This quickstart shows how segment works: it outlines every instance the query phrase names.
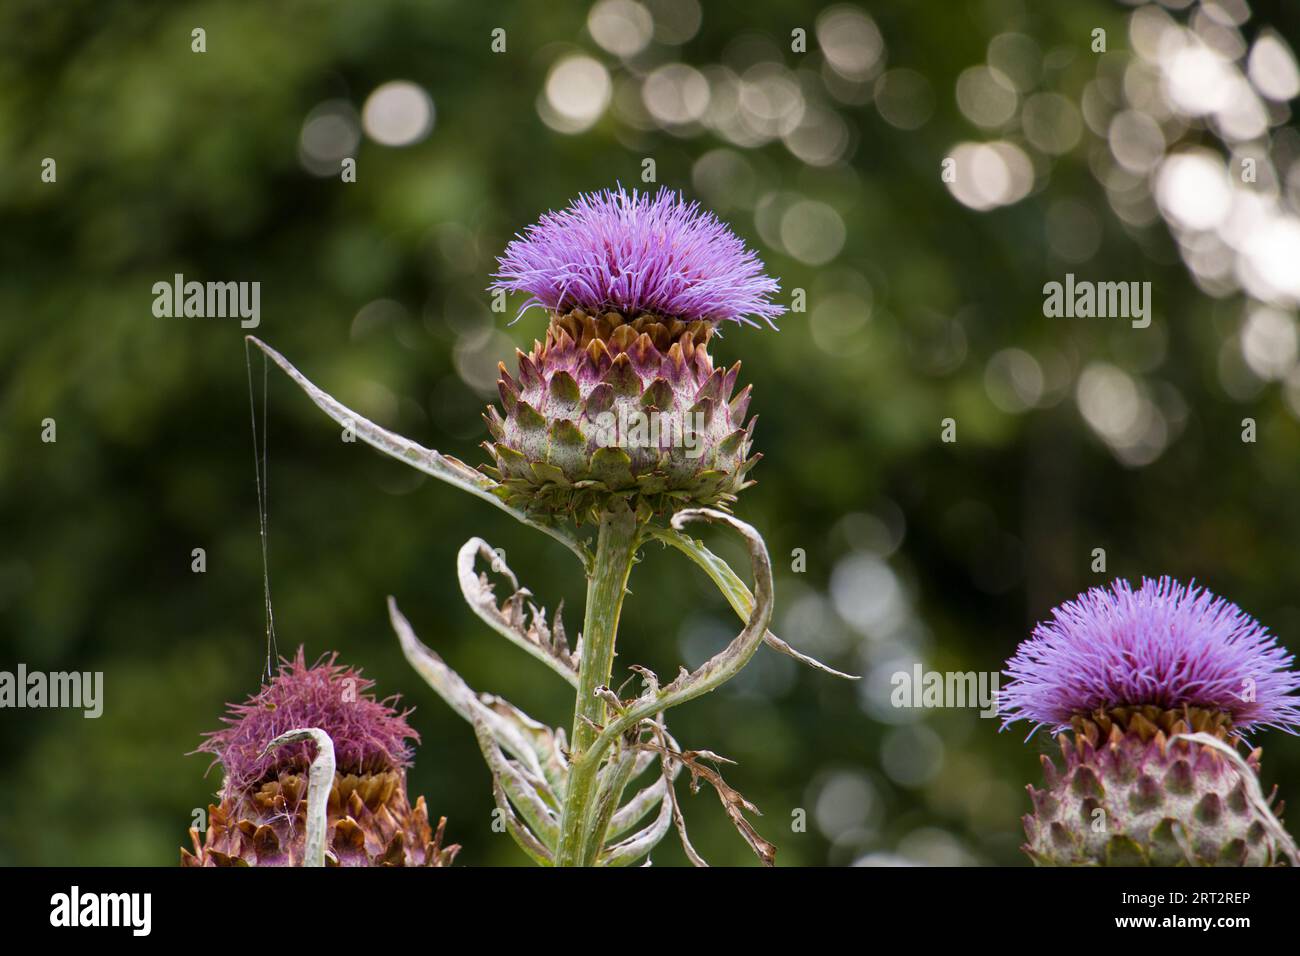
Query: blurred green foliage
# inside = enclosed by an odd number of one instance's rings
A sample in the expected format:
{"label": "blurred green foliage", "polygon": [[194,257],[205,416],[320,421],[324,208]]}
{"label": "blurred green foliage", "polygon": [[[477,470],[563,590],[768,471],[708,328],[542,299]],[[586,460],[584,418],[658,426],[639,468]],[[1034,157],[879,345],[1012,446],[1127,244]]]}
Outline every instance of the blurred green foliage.
{"label": "blurred green foliage", "polygon": [[[243,336],[236,319],[155,319],[151,286],[172,277],[261,281],[261,336],[337,397],[419,442],[477,464],[484,399],[464,374],[541,334],[540,313],[508,326],[484,292],[496,256],[514,232],[582,190],[639,181],[643,157],[656,158],[658,181],[698,197],[692,169],[720,138],[632,128],[612,112],[577,136],[552,130],[536,104],[555,57],[579,49],[620,71],[585,31],[588,4],[451,4],[408,0],[154,3],[9,0],[0,11],[0,655],[0,668],[103,670],[107,701],[98,721],[71,711],[0,711],[0,864],[174,864],[195,808],[206,806],[220,781],[192,751],[229,702],[255,691],[263,661],[261,578]],[[1121,48],[1127,7],[1101,0],[1049,3],[986,0],[968,4],[886,2],[870,8],[895,64],[920,71],[934,90],[934,117],[911,132],[887,123],[870,104],[840,108],[852,136],[845,161],[814,168],[776,142],[742,152],[760,193],[787,190],[831,205],[845,224],[845,245],[830,264],[812,266],[761,240],[752,210],[720,208],[788,289],[806,288],[811,306],[849,288],[870,310],[811,336],[809,314],[787,315],[780,333],[731,328],[715,349],[719,362],[743,358],[764,457],[736,511],[766,534],[777,568],[777,634],[856,673],[881,662],[880,642],[839,620],[826,596],[837,568],[869,548],[863,531],[888,526],[901,543],[884,557],[927,669],[994,671],[1051,606],[1105,579],[1090,570],[1093,547],[1107,549],[1109,575],[1196,577],[1299,646],[1300,432],[1277,387],[1232,400],[1218,383],[1218,345],[1234,332],[1237,306],[1198,291],[1161,223],[1135,230],[1116,220],[1089,166],[1090,132],[1021,203],[983,214],[959,204],[939,179],[939,161],[956,141],[978,137],[953,101],[954,82],[996,35],[1013,29],[1068,53],[1054,83],[1075,99],[1094,69],[1086,36],[1103,25]],[[386,622],[384,596],[395,595],[420,634],[476,688],[501,694],[543,721],[566,724],[572,698],[544,668],[490,634],[462,604],[454,576],[455,551],[472,534],[505,549],[519,578],[549,607],[564,598],[571,634],[579,624],[584,580],[567,551],[500,513],[351,444],[277,371],[269,375],[270,576],[281,650],[336,651],[411,705],[422,740],[411,779],[472,865],[524,862],[509,838],[491,831],[489,781],[470,732],[408,669]],[[847,863],[868,854],[1018,865],[1019,823],[1045,734],[1030,743],[965,709],[930,712],[905,735],[866,712],[863,689],[761,651],[751,675],[675,712],[676,738],[739,761],[725,776],[765,812],[758,829],[779,845],[779,864]],[[1068,400],[1018,416],[991,404],[984,382],[988,357],[1011,346],[1152,373],[1183,396],[1187,424],[1161,457],[1140,469],[1121,465]],[[725,642],[737,624],[704,577],[679,556],[651,545],[633,575],[618,659],[672,674],[680,658]],[[1065,194],[1096,210],[1104,227],[1090,274],[1153,281],[1158,303],[1150,338],[1113,323],[1043,319],[1041,285],[1066,271],[1045,239],[1047,203]],[[419,83],[437,105],[432,135],[405,149],[361,141],[356,184],[310,175],[298,160],[304,117],[325,100],[363,101],[392,78]],[[718,61],[740,36],[766,40],[796,69],[790,29],[811,29],[821,7],[764,1],[706,8],[699,32],[673,55],[698,66]],[[708,790],[682,798],[696,846],[713,863],[753,861]],[[1265,746],[1265,784],[1300,793],[1300,743],[1273,733]],[[931,773],[911,783],[887,771],[889,748],[938,747]],[[1255,17],[1296,38],[1297,10],[1278,6]],[[1238,441],[1243,416],[1259,420],[1258,444]],[[707,540],[744,567],[734,543],[712,531]],[[939,442],[942,418],[958,421],[958,443]],[[57,157],[58,182],[40,182],[42,158]],[[670,836],[655,862],[685,862]],[[207,53],[190,52],[193,27],[207,29]],[[508,33],[507,53],[489,51],[493,27]],[[190,572],[192,548],[206,549],[207,573]],[[57,420],[57,444],[39,440],[44,418]],[[789,570],[794,548],[807,551],[806,573]],[[491,334],[492,356],[462,348]],[[807,832],[791,832],[796,809],[808,810]]]}

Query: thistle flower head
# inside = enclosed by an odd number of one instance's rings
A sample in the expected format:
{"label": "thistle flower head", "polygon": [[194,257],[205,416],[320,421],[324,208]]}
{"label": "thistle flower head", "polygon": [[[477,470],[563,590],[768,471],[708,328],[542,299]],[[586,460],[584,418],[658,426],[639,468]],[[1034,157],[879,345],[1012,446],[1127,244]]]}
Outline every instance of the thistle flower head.
{"label": "thistle flower head", "polygon": [[785,310],[770,299],[779,284],[764,273],[762,264],[724,222],[665,187],[653,196],[621,188],[581,195],[562,211],[549,212],[506,247],[491,288],[530,294],[522,309],[538,306],[559,314],[577,308],[596,315],[612,309],[630,320],[643,313],[689,322],[731,320],[754,325],[753,316],[770,322]]}
{"label": "thistle flower head", "polygon": [[1300,722],[1300,675],[1287,669],[1293,659],[1260,624],[1232,604],[1194,585],[1185,586],[1167,578],[1144,580],[1136,592],[1123,580],[1092,590],[1054,609],[1051,621],[1040,623],[1006,666],[1012,681],[998,695],[1004,725],[1023,719],[1058,732],[1062,766],[1042,754],[1044,788],[1028,787],[1034,810],[1023,819],[1027,840],[1023,849],[1036,863],[1052,865],[1273,865],[1295,854],[1294,845],[1260,792],[1256,777],[1261,750],[1237,754],[1241,731],[1268,725],[1294,732]]}
{"label": "thistle flower head", "polygon": [[999,694],[1004,726],[1021,719],[1061,731],[1076,717],[1119,707],[1153,706],[1166,711],[1190,707],[1226,714],[1237,731],[1269,726],[1295,733],[1300,722],[1300,673],[1287,669],[1294,658],[1261,625],[1235,605],[1195,585],[1185,586],[1167,578],[1145,579],[1135,592],[1126,581],[1116,580],[1109,589],[1095,588],[1053,610],[1051,621],[1040,623],[1008,662],[1005,672],[1012,680]]}
{"label": "thistle flower head", "polygon": [[302,866],[312,855],[307,848],[309,789],[319,784],[308,776],[315,747],[306,743],[285,745],[263,756],[266,745],[286,731],[317,727],[330,737],[335,751],[335,773],[325,802],[324,859],[328,866],[449,866],[460,847],[443,845],[445,817],[433,827],[423,796],[412,807],[407,792],[406,769],[412,761],[411,739],[419,739],[391,698],[377,701],[369,691],[374,683],[329,655],[308,666],[301,646],[292,660],[282,660],[278,675],[244,703],[230,705],[226,728],[208,734],[199,751],[213,754],[226,771],[219,804],[208,806],[208,827],[189,831],[192,849],[181,849],[182,866]]}
{"label": "thistle flower head", "polygon": [[228,727],[210,733],[197,751],[211,753],[226,771],[226,792],[241,793],[285,770],[306,773],[314,753],[309,743],[290,744],[263,756],[266,745],[279,735],[295,728],[315,727],[325,731],[334,742],[338,773],[360,774],[399,770],[411,765],[412,751],[407,739],[418,740],[418,736],[394,706],[396,696],[379,702],[368,692],[374,685],[357,670],[335,663],[337,654],[328,655],[309,667],[300,646],[293,660],[282,660],[277,676],[243,704],[230,704],[229,716],[221,718]]}

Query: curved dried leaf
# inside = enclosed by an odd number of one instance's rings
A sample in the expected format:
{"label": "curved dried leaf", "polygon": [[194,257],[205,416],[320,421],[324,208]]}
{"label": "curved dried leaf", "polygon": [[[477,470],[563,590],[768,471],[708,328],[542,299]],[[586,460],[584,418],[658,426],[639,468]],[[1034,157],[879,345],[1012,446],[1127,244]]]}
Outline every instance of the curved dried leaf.
{"label": "curved dried leaf", "polygon": [[[577,657],[569,649],[559,611],[555,614],[553,626],[548,626],[544,610],[530,603],[526,613],[525,604],[531,595],[527,589],[521,588],[516,577],[500,556],[485,540],[475,537],[466,542],[458,552],[457,569],[461,588],[466,601],[478,616],[497,632],[545,664],[574,686],[578,686]],[[499,605],[489,576],[475,571],[476,560],[481,557],[487,558],[493,571],[507,578],[513,591]]]}
{"label": "curved dried leaf", "polygon": [[[773,866],[777,847],[762,837],[744,815],[747,812],[762,816],[761,811],[738,791],[726,783],[720,772],[707,763],[734,763],[708,751],[691,751],[677,752],[664,747],[665,757],[680,761],[692,776],[691,792],[697,792],[701,778],[713,787],[733,824],[765,866]],[[705,865],[701,859],[697,865]]]}

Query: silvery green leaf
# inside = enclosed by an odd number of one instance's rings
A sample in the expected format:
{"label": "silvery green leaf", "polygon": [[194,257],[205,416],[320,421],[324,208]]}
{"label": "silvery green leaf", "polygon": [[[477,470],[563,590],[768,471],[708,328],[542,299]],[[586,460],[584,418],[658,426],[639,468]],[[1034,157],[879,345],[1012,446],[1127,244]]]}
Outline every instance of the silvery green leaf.
{"label": "silvery green leaf", "polygon": [[607,847],[599,854],[597,861],[599,865],[612,867],[629,866],[648,854],[661,841],[673,824],[673,804],[666,794],[660,802],[660,812],[651,824],[626,839]]}
{"label": "silvery green leaf", "polygon": [[[541,749],[535,741],[539,730],[545,727],[495,696],[477,694],[433,651],[421,642],[390,596],[388,603],[391,621],[408,662],[455,712],[470,723],[482,722],[496,742],[528,772],[533,779],[544,782],[548,780],[548,768],[553,774],[554,766],[544,767]],[[555,743],[550,750],[560,745],[562,731],[550,731]]]}
{"label": "silvery green leaf", "polygon": [[456,712],[471,723],[493,779],[494,797],[508,832],[530,857],[547,866],[553,862],[553,849],[558,839],[558,810],[561,804],[563,788],[557,793],[551,782],[563,784],[562,732],[550,730],[500,698],[476,693],[434,652],[421,642],[390,596],[389,601],[390,618],[409,663]]}
{"label": "silvery green leaf", "polygon": [[636,825],[656,806],[661,803],[666,794],[668,784],[665,778],[661,776],[653,783],[641,789],[613,814],[605,836],[607,840],[619,837]]}
{"label": "silvery green leaf", "polygon": [[[494,780],[494,790],[505,797],[524,819],[528,835],[533,837],[533,843],[540,843],[549,852],[545,855],[550,858],[558,841],[559,831],[559,817],[538,791],[546,786],[537,779],[530,779],[517,763],[506,758],[491,731],[476,712],[473,721],[476,737]],[[527,851],[534,848],[531,844],[523,848]]]}
{"label": "silvery green leaf", "polygon": [[248,336],[247,340],[258,347],[270,358],[333,420],[352,431],[367,444],[384,454],[475,496],[510,514],[518,520],[545,533],[569,548],[587,568],[592,560],[584,543],[567,526],[548,523],[508,504],[494,493],[497,483],[492,479],[453,457],[440,454],[374,423],[344,405],[310,381],[280,353],[254,336]]}
{"label": "silvery green leaf", "polygon": [[[681,766],[679,762],[664,759],[662,750],[640,747],[637,751],[636,761],[630,779],[636,779],[653,764],[659,763],[660,773],[655,782],[644,787],[622,805],[614,814],[604,835],[606,841],[617,838],[637,824],[668,795],[670,786],[680,772]],[[664,732],[661,719],[654,727],[655,734],[666,747],[668,741],[676,749],[676,742]]]}
{"label": "silvery green leaf", "polygon": [[[704,570],[719,589],[733,609],[742,620],[746,619],[753,610],[753,593],[722,558],[712,552],[699,541],[684,534],[677,529],[649,526],[646,530],[646,534],[670,545],[685,554]],[[857,681],[859,676],[843,673],[793,648],[770,631],[764,635],[764,642],[773,649],[815,669],[834,676]]]}
{"label": "silvery green leaf", "polygon": [[494,798],[498,810],[501,814],[506,830],[520,847],[533,861],[542,866],[551,866],[554,862],[552,854],[519,820],[512,808],[498,776],[493,773],[493,786]]}
{"label": "silvery green leaf", "polygon": [[537,764],[548,788],[541,793],[545,797],[554,794],[557,806],[563,801],[568,771],[568,765],[566,757],[567,741],[565,731],[561,728],[553,728],[535,720],[502,698],[485,693],[479,695],[479,700],[514,725],[532,747],[537,760]]}

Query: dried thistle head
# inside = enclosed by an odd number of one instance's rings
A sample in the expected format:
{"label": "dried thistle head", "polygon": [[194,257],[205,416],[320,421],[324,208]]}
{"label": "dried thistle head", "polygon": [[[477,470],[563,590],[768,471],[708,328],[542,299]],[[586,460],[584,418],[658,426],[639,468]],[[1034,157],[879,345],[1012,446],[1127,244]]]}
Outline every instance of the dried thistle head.
{"label": "dried thistle head", "polygon": [[308,667],[302,646],[292,660],[282,660],[277,677],[245,702],[229,705],[229,715],[222,718],[225,728],[205,734],[206,740],[196,751],[214,754],[213,766],[220,764],[225,772],[225,793],[238,794],[282,771],[305,773],[312,762],[309,743],[290,744],[264,756],[265,745],[283,733],[303,726],[323,729],[334,742],[338,771],[359,774],[384,772],[408,768],[414,755],[410,741],[418,741],[418,735],[405,719],[409,712],[396,711],[397,695],[379,702],[371,693],[374,683],[355,669],[337,663],[337,654],[327,655]]}
{"label": "dried thistle head", "polygon": [[278,675],[245,702],[231,705],[223,729],[209,733],[197,752],[211,753],[225,772],[219,805],[211,806],[204,839],[192,828],[193,855],[182,848],[182,865],[301,865],[306,834],[307,774],[313,755],[308,743],[289,744],[266,753],[267,744],[285,732],[299,728],[319,728],[333,740],[337,769],[327,806],[326,861],[332,865],[447,865],[459,847],[441,848],[444,820],[432,831],[423,796],[411,807],[407,796],[406,775],[418,736],[395,706],[397,697],[377,701],[371,692],[374,683],[356,670],[336,663],[336,655],[329,655],[308,667],[301,646],[292,660],[282,660]]}

